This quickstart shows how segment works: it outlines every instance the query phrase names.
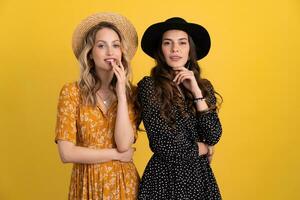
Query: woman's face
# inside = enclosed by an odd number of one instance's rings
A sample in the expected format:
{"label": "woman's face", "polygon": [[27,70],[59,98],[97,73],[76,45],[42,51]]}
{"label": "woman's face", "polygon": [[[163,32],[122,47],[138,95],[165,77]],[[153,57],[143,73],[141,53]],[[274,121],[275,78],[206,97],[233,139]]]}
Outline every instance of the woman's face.
{"label": "woman's face", "polygon": [[101,28],[96,34],[95,39],[95,43],[92,49],[92,57],[94,61],[96,69],[100,70],[99,69],[103,70],[108,71],[112,70],[111,62],[115,62],[117,63],[121,62],[122,53],[121,48],[121,42],[119,37],[117,33],[113,30],[109,28]]}
{"label": "woman's face", "polygon": [[189,53],[190,47],[188,39],[188,35],[186,32],[179,30],[168,30],[163,34],[162,39],[162,51],[167,64],[171,67],[173,68],[180,67],[184,66],[187,62],[189,58]]}

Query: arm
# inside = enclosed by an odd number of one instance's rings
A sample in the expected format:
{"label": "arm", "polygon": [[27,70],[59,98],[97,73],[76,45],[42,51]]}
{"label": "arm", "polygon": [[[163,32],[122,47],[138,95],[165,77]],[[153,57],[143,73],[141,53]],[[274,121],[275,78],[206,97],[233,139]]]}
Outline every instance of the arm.
{"label": "arm", "polygon": [[[216,110],[208,110],[209,106],[216,105],[216,98],[214,94],[214,90],[212,84],[206,79],[206,83],[208,91],[208,97],[205,96],[206,100],[201,100],[197,101],[196,106],[197,111],[200,113],[198,117],[198,122],[199,128],[203,134],[203,138],[205,143],[209,145],[215,145],[219,140],[222,132],[222,128]],[[195,78],[195,74],[191,71],[184,67],[177,67],[175,70],[178,72],[173,81],[178,84],[182,83],[184,87],[188,89],[193,95],[195,99],[202,98],[203,96],[202,92]]]}
{"label": "arm", "polygon": [[120,153],[115,149],[107,149],[99,150],[91,149],[86,147],[82,147],[76,146],[77,136],[77,124],[79,101],[79,91],[76,83],[72,83],[70,84],[66,84],[61,90],[58,103],[57,112],[56,135],[55,141],[58,145],[59,153],[62,161],[65,163],[73,162],[74,163],[98,163],[113,160],[129,161],[132,156],[133,151],[131,148],[128,152]]}
{"label": "arm", "polygon": [[63,163],[79,163],[90,164],[101,163],[110,161],[115,160],[119,160],[125,162],[129,162],[132,158],[134,150],[135,149],[131,148],[127,151],[123,153],[118,152],[117,149],[92,149],[90,148],[77,146],[73,143],[68,141],[58,140],[58,148],[60,156],[61,159]]}
{"label": "arm", "polygon": [[204,142],[210,146],[212,146],[216,144],[219,140],[222,134],[222,128],[216,109],[210,110],[206,112],[205,112],[208,108],[208,104],[213,106],[216,105],[216,97],[214,94],[214,90],[212,85],[208,80],[207,84],[208,92],[208,96],[207,96],[205,101],[199,101],[196,103],[196,107],[199,112],[197,117],[198,121],[198,126],[201,131],[203,135]]}
{"label": "arm", "polygon": [[129,116],[127,100],[125,95],[122,99],[118,98],[118,104],[116,120],[114,136],[118,151],[123,152],[124,152],[130,149],[134,141],[134,129]]}
{"label": "arm", "polygon": [[127,100],[126,95],[126,72],[121,62],[115,63],[117,62],[111,62],[111,64],[113,68],[114,73],[117,78],[116,90],[118,101],[117,113],[114,133],[114,137],[116,144],[117,148],[120,152],[124,152],[128,150],[130,148],[134,141],[134,131],[129,116]]}

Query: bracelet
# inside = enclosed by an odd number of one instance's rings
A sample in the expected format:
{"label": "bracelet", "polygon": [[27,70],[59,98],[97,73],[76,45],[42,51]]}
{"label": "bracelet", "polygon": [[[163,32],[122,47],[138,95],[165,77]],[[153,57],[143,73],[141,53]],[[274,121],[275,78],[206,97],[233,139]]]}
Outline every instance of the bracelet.
{"label": "bracelet", "polygon": [[199,101],[204,101],[205,99],[205,97],[201,97],[197,98],[194,98],[193,102],[196,103]]}

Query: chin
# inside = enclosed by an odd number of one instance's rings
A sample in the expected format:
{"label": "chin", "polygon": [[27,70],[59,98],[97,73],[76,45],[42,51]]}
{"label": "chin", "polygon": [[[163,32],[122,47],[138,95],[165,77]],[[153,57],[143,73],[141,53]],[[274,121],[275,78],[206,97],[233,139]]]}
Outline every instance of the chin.
{"label": "chin", "polygon": [[97,67],[99,70],[105,71],[109,71],[107,72],[112,71],[112,67],[107,65],[103,65],[105,66]]}
{"label": "chin", "polygon": [[180,63],[176,64],[170,64],[168,65],[172,68],[176,68],[184,66],[184,64],[178,64]]}
{"label": "chin", "polygon": [[169,62],[171,63],[167,63],[171,68],[175,68],[185,66],[186,63],[182,62]]}
{"label": "chin", "polygon": [[112,66],[107,64],[108,63],[104,63],[99,66],[97,67],[101,70],[108,71],[110,71],[112,70]]}

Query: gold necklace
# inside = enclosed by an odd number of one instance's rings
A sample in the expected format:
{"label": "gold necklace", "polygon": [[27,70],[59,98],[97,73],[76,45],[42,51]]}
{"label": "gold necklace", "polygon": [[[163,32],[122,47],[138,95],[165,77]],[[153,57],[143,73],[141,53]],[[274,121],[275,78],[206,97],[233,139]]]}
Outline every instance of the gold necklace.
{"label": "gold necklace", "polygon": [[108,108],[109,107],[111,103],[111,99],[113,95],[111,94],[107,95],[107,98],[105,98],[101,97],[100,91],[99,93],[98,91],[97,95],[101,101],[102,101],[106,108],[107,107]]}

